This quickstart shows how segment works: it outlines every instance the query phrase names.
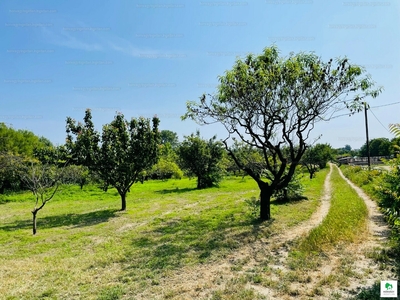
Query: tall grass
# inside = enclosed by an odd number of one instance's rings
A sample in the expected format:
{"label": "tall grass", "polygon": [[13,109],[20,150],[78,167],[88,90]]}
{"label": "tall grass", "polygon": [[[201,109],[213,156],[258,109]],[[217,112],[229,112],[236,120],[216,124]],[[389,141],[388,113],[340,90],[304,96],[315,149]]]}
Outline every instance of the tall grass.
{"label": "tall grass", "polygon": [[388,171],[382,170],[376,170],[378,169],[370,170],[364,169],[359,166],[351,166],[341,165],[341,169],[344,175],[355,184],[363,189],[366,194],[370,197],[377,200],[377,195],[375,187],[377,185],[379,185],[383,174]]}
{"label": "tall grass", "polygon": [[328,214],[321,224],[312,230],[307,237],[300,242],[299,246],[299,250],[307,252],[318,252],[329,249],[342,242],[353,242],[362,239],[366,231],[368,211],[365,203],[351,187],[341,177],[336,167],[334,167],[331,178],[332,185],[331,206]]}

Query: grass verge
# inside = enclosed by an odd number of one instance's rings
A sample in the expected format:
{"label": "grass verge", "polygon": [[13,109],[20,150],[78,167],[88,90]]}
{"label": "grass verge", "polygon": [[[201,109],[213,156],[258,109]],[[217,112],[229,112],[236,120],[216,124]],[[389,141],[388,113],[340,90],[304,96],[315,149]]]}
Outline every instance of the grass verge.
{"label": "grass verge", "polygon": [[311,230],[308,236],[299,243],[298,250],[306,252],[320,252],[329,249],[342,242],[353,242],[362,239],[366,231],[368,212],[365,202],[358,195],[343,179],[335,166],[332,173],[331,178],[332,186],[331,205],[330,209],[326,217],[319,226]]}

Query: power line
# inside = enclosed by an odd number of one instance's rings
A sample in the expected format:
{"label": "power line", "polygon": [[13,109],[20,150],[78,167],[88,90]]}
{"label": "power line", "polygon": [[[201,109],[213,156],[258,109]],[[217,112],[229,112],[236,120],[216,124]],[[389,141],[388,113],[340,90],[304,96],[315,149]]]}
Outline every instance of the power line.
{"label": "power line", "polygon": [[388,133],[390,133],[390,132],[382,123],[376,116],[372,110],[370,108],[370,111],[375,118]]}
{"label": "power line", "polygon": [[[396,102],[382,105],[371,107],[370,106],[370,110],[372,108],[378,108],[392,105],[399,104],[400,104],[400,100],[399,102]],[[336,116],[331,117],[325,121],[329,121],[329,120],[344,116],[351,116],[351,115],[350,111],[349,113],[343,114]],[[345,109],[343,108],[338,111]],[[375,118],[377,117],[374,114]],[[378,119],[377,120],[380,122]],[[387,130],[386,127],[385,129]],[[358,111],[357,113],[359,113]]]}
{"label": "power line", "polygon": [[399,102],[396,102],[388,104],[378,106],[370,107],[371,108],[377,108],[387,106],[398,104],[400,104],[400,100]]}

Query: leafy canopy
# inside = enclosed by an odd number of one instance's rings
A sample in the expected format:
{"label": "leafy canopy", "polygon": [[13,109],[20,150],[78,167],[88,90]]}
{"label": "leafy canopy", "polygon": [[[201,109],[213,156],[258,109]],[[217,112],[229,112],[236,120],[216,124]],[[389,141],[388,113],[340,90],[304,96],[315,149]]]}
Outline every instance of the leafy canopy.
{"label": "leafy canopy", "polygon": [[[382,88],[373,89],[374,85],[369,75],[364,75],[365,69],[353,64],[346,58],[338,58],[334,64],[332,58],[326,63],[313,53],[293,53],[282,59],[276,46],[265,48],[263,53],[257,56],[251,54],[243,59],[238,59],[231,70],[226,71],[224,75],[219,77],[220,84],[215,95],[203,95],[198,102],[189,101],[184,119],[190,118],[201,124],[221,123],[227,129],[228,137],[223,141],[229,152],[228,142],[234,136],[250,146],[260,150],[267,170],[267,181],[262,180],[259,173],[235,160],[239,167],[245,170],[258,184],[267,203],[273,192],[287,187],[305,151],[310,133],[318,121],[329,120],[336,111],[347,107],[350,114],[361,110],[366,97],[377,97]],[[262,218],[268,219],[270,214],[266,213]],[[235,154],[230,150],[230,155],[234,158]],[[263,206],[263,199],[261,199],[261,211]]]}

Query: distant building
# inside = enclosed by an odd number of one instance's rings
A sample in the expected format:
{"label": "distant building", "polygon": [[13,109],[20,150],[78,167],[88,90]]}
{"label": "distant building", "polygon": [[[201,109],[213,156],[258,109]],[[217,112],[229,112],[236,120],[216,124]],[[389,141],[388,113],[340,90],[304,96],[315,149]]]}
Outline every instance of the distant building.
{"label": "distant building", "polygon": [[[341,157],[337,159],[338,162],[342,164],[357,165],[368,165],[368,157]],[[370,160],[371,164],[381,164],[383,163],[382,159],[390,159],[390,157],[388,156],[377,156],[373,157],[370,157]]]}

